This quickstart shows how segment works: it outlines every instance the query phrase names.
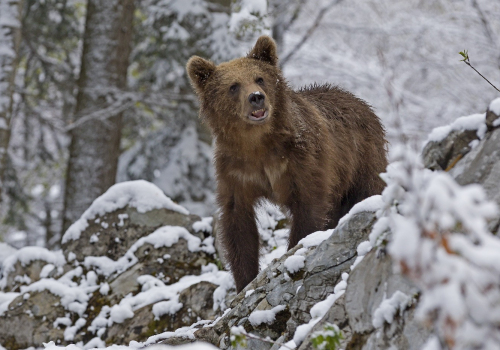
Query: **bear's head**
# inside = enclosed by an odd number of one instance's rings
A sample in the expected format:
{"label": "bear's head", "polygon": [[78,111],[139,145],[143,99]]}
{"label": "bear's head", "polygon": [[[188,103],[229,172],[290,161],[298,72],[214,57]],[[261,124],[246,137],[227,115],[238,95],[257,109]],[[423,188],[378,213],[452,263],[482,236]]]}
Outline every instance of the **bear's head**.
{"label": "bear's head", "polygon": [[198,56],[191,57],[187,64],[187,71],[192,84],[197,94],[201,104],[200,115],[208,124],[216,134],[230,130],[234,127],[244,126],[255,129],[263,128],[265,124],[269,129],[280,93],[279,85],[285,84],[278,66],[276,43],[269,36],[261,36],[253,48],[247,56],[223,63],[217,66],[213,63]]}

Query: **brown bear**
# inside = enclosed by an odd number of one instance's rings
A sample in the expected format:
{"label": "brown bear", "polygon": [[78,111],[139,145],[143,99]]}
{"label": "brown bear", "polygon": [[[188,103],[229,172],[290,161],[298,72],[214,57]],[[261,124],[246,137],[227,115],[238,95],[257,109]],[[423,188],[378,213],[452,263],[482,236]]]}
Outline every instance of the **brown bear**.
{"label": "brown bear", "polygon": [[294,91],[283,77],[278,62],[276,45],[270,37],[261,36],[248,56],[217,65],[195,55],[187,62],[187,71],[200,102],[200,116],[212,130],[215,140],[215,163],[217,183],[217,199],[221,211],[220,222],[222,242],[239,292],[259,273],[259,238],[253,206],[261,199],[265,198],[288,210],[292,219],[288,248],[294,247],[300,239],[315,231],[336,227],[339,219],[356,203],[383,190],[384,184],[379,175],[387,166],[385,131],[379,119],[365,102],[346,91],[332,85],[313,85]]}

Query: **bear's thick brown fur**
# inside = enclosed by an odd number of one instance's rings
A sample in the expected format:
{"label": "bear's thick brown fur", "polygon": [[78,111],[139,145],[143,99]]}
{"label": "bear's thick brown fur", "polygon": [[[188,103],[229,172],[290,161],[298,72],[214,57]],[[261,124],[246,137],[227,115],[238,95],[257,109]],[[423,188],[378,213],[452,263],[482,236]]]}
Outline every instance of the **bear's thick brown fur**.
{"label": "bear's thick brown fur", "polygon": [[211,62],[195,56],[187,62],[187,71],[201,103],[200,116],[212,129],[215,139],[215,162],[217,182],[217,197],[221,212],[220,222],[222,242],[239,292],[259,273],[259,239],[253,206],[263,197],[289,210],[292,222],[288,248],[295,246],[300,239],[313,232],[336,226],[339,220],[355,203],[380,192],[385,186],[379,175],[387,166],[385,133],[379,119],[365,102],[340,88],[328,85],[314,85],[295,91],[290,88],[279,69],[275,43],[270,37],[262,36],[248,55],[216,66]]}

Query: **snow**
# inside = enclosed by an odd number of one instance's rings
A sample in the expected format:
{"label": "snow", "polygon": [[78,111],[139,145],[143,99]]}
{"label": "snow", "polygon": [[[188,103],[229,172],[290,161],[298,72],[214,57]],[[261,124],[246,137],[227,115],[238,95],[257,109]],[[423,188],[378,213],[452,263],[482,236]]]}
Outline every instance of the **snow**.
{"label": "snow", "polygon": [[494,113],[495,115],[500,116],[500,98],[496,98],[490,103],[488,109]]}
{"label": "snow", "polygon": [[340,219],[338,225],[340,225],[349,220],[354,215],[363,212],[375,212],[380,209],[383,205],[382,195],[374,195],[363,200],[363,201],[359,202],[353,206],[349,212],[345,216]]}
{"label": "snow", "polygon": [[40,276],[40,278],[47,278],[51,271],[52,272],[55,267],[55,265],[48,263],[50,264],[45,265],[42,269],[39,276]]}
{"label": "snow", "polygon": [[229,21],[229,32],[238,32],[245,24],[259,22],[259,17],[267,14],[267,0],[241,0],[240,4],[241,8],[240,8],[239,12],[233,12]]}
{"label": "snow", "polygon": [[63,236],[62,241],[63,244],[71,240],[75,240],[79,238],[82,231],[88,227],[88,221],[96,219],[95,218],[128,206],[137,209],[138,212],[143,213],[156,209],[168,209],[186,215],[190,213],[180,205],[176,204],[161,191],[158,187],[153,184],[143,180],[135,180],[116,184],[109,188],[104,194],[97,198],[75,223],[70,226]]}
{"label": "snow", "polygon": [[192,228],[197,232],[201,232],[199,231],[205,232],[212,233],[212,229],[213,217],[205,217],[201,220],[194,223],[193,222]]}
{"label": "snow", "polygon": [[202,269],[202,274],[198,276],[187,275],[182,277],[178,282],[168,285],[155,277],[147,275],[140,276],[137,281],[143,286],[141,292],[135,295],[128,295],[121,299],[119,303],[109,307],[103,307],[98,317],[93,320],[89,329],[95,332],[103,328],[111,326],[114,323],[121,323],[134,316],[134,311],[148,305],[154,304],[152,307],[155,317],[160,317],[166,313],[171,314],[175,313],[182,308],[182,303],[178,303],[178,295],[187,288],[202,281],[211,282],[219,286],[214,293],[214,307],[217,308],[225,309],[224,300],[228,290],[234,288],[234,281],[228,271],[219,271],[215,265],[209,264]]}
{"label": "snow", "polygon": [[15,266],[17,262],[20,262],[22,266],[26,266],[33,262],[33,261],[40,260],[59,267],[64,265],[66,261],[61,251],[49,251],[47,248],[30,246],[19,249],[11,254],[4,260],[2,265],[3,275],[2,279],[0,281],[0,288],[2,289],[7,286],[8,275],[15,270]]}
{"label": "snow", "polygon": [[27,286],[21,286],[21,293],[34,292],[41,292],[46,290],[55,295],[61,297],[61,305],[70,311],[72,311],[82,316],[86,308],[89,297],[87,293],[81,288],[75,288],[67,285],[59,280],[50,279],[43,279],[35,282]]}
{"label": "snow", "polygon": [[384,299],[374,312],[372,319],[372,323],[375,328],[381,328],[384,324],[384,322],[391,324],[398,309],[401,315],[406,308],[412,303],[412,298],[405,294],[400,291],[396,291],[390,299]]}
{"label": "snow", "polygon": [[261,325],[259,324],[265,323],[269,325],[273,323],[275,319],[276,314],[286,309],[286,306],[282,305],[278,305],[270,310],[259,310],[253,311],[250,315],[248,319],[251,324],[255,327]]}
{"label": "snow", "polygon": [[[354,270],[358,264],[362,261],[365,255],[372,249],[372,245],[371,241],[364,241],[359,244],[357,248],[357,256],[354,262],[349,269]],[[372,228],[372,233],[374,232],[375,224],[373,230]],[[380,234],[376,234],[377,238],[378,238]]]}
{"label": "snow", "polygon": [[5,293],[1,293],[0,291],[0,315],[3,315],[4,312],[8,310],[8,307],[13,300],[21,294],[19,293],[11,292]]}
{"label": "snow", "polygon": [[134,313],[130,304],[124,303],[125,304],[120,303],[120,305],[115,305],[111,307],[110,314],[110,318],[111,324],[114,323],[123,323],[126,319],[134,317]]}
{"label": "snow", "polygon": [[149,235],[141,238],[134,243],[125,254],[116,261],[104,256],[95,257],[91,256],[85,258],[84,265],[88,268],[94,267],[103,275],[108,276],[116,272],[120,272],[124,271],[137,262],[137,258],[134,253],[145,244],[152,244],[156,250],[161,247],[170,247],[178,242],[180,238],[187,241],[188,248],[191,252],[204,251],[208,253],[214,253],[213,240],[207,239],[203,241],[199,238],[191,234],[184,227],[176,226],[164,226],[159,228]]}
{"label": "snow", "polygon": [[468,116],[461,117],[457,119],[449,125],[443,126],[438,127],[432,130],[427,139],[424,145],[430,142],[440,142],[446,138],[452,131],[477,130],[477,136],[481,139],[483,138],[487,128],[485,123],[486,113],[480,114],[475,114]]}
{"label": "snow", "polygon": [[86,320],[83,318],[79,318],[75,323],[73,326],[67,327],[64,331],[64,340],[67,341],[73,341],[77,332],[86,324]]}
{"label": "snow", "polygon": [[58,317],[53,323],[53,327],[55,328],[59,328],[59,325],[64,325],[62,326],[68,327],[72,325],[72,322],[70,318],[68,317]]}
{"label": "snow", "polygon": [[357,248],[357,252],[358,256],[363,256],[367,254],[372,248],[372,246],[369,241],[365,241],[361,243],[360,243]]}
{"label": "snow", "polygon": [[108,283],[103,283],[99,289],[100,294],[104,295],[108,295],[109,291],[110,291],[110,287]]}
{"label": "snow", "polygon": [[[419,158],[410,150],[401,147],[394,152],[395,161],[384,176],[388,185],[382,195],[386,204],[379,216],[392,233],[387,249],[394,262],[394,268],[411,279],[422,292],[415,316],[423,322],[432,322],[436,335],[443,341],[452,341],[460,349],[493,346],[500,337],[500,332],[497,326],[500,321],[500,284],[498,278],[500,271],[500,238],[488,231],[488,221],[499,216],[496,203],[489,201],[483,188],[476,184],[461,187],[446,173],[424,169]],[[377,319],[378,325],[390,306],[386,305]]]}
{"label": "snow", "polygon": [[298,244],[302,244],[303,247],[307,248],[316,246],[320,244],[331,236],[333,232],[333,228],[329,230],[323,231],[317,231],[310,234],[304,238],[299,241]]}
{"label": "snow", "polygon": [[173,315],[179,311],[183,306],[184,305],[177,300],[179,299],[173,299],[166,301],[157,303],[153,306],[152,311],[155,317],[155,320],[159,320],[161,316],[166,315]]}
{"label": "snow", "polygon": [[301,255],[292,255],[285,260],[284,265],[286,269],[289,273],[293,274],[304,268],[305,264],[305,257]]}
{"label": "snow", "polygon": [[267,201],[262,201],[256,206],[255,211],[257,226],[262,243],[261,248],[261,253],[259,261],[261,270],[265,269],[274,259],[278,259],[287,252],[289,229],[276,229],[280,221],[285,219],[286,217],[277,206]]}

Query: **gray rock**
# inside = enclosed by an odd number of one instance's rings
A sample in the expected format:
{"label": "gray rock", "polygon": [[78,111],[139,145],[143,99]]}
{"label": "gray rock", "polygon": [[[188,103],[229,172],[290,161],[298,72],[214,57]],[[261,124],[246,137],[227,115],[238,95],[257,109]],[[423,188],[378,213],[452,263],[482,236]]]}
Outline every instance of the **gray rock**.
{"label": "gray rock", "polygon": [[[22,285],[23,286],[28,285],[39,280],[41,271],[45,266],[49,264],[47,261],[41,260],[35,260],[24,266],[20,261],[16,262],[14,266],[13,271],[9,271],[6,277],[6,284],[2,291],[6,292],[19,292]],[[59,268],[54,265],[47,277],[58,277],[69,270],[70,266],[67,265]]]}
{"label": "gray rock", "polygon": [[[469,153],[461,160],[457,164],[450,172],[450,173],[460,185],[465,185],[475,183],[481,184],[484,188],[487,194],[489,199],[493,200],[500,205],[500,129],[496,128],[491,133],[487,133],[484,139]],[[494,232],[499,232],[499,228],[500,220],[498,219],[490,223],[490,229]]]}
{"label": "gray rock", "polygon": [[373,325],[373,315],[383,300],[389,298],[399,291],[411,297],[418,297],[418,289],[408,279],[401,275],[393,272],[393,264],[391,258],[381,250],[373,249],[364,258],[354,270],[349,278],[345,295],[345,307],[352,333],[349,345],[353,349],[387,349],[393,347],[400,349],[420,349],[428,338],[430,332],[414,320],[413,316],[414,306],[409,310],[405,310],[402,317],[396,316],[394,320],[390,325],[386,323],[381,329],[375,329]]}
{"label": "gray rock", "polygon": [[21,295],[12,301],[8,309],[0,318],[0,343],[5,348],[11,350],[25,349],[34,345],[41,346],[43,342],[48,342],[55,339],[64,339],[64,329],[53,326],[54,321],[59,317],[64,317],[67,312],[60,304],[60,297],[53,294],[46,290],[32,293],[25,300],[25,295]]}
{"label": "gray rock", "polygon": [[[149,337],[164,332],[173,331],[184,326],[193,324],[200,320],[214,320],[216,312],[213,308],[213,293],[218,286],[208,282],[200,282],[185,289],[179,296],[179,301],[183,304],[182,308],[173,315],[164,315],[156,320],[151,310],[153,305],[147,305],[134,312],[134,316],[119,324],[114,324],[108,328],[103,337],[109,344],[127,344],[131,341],[145,341]],[[180,344],[185,342],[172,342],[170,345]]]}
{"label": "gray rock", "polygon": [[500,118],[500,116],[495,114],[494,112],[488,109],[486,113],[486,124],[488,128],[490,131],[497,127],[493,126],[493,122],[499,118]]}
{"label": "gray rock", "polygon": [[335,304],[331,307],[324,317],[314,326],[309,334],[298,349],[299,350],[315,350],[312,344],[311,339],[312,334],[323,329],[326,324],[328,323],[337,325],[341,331],[343,335],[344,339],[341,340],[340,344],[340,348],[346,349],[348,342],[351,338],[351,329],[349,325],[348,318],[345,309],[345,294],[336,300]]}
{"label": "gray rock", "polygon": [[[264,270],[233,300],[230,311],[210,328],[204,328],[195,332],[195,337],[200,340],[208,341],[222,349],[233,349],[229,343],[230,329],[233,325],[243,326],[246,331],[263,338],[269,337],[275,341],[286,342],[292,338],[297,326],[310,320],[310,311],[311,307],[332,293],[336,284],[340,281],[343,272],[348,272],[357,255],[356,247],[363,241],[367,240],[368,235],[375,220],[375,214],[370,212],[364,212],[352,216],[350,220],[339,226],[328,239],[324,241],[317,247],[311,247],[304,253],[305,259],[305,266],[303,271],[290,276],[284,266],[285,260],[303,247],[300,244],[272,263]],[[278,305],[286,305],[286,309],[276,315],[276,320],[271,324],[254,326],[247,320],[251,313],[257,310],[268,310]],[[271,349],[274,344],[257,340],[250,340],[249,349]],[[247,292],[253,290],[252,295],[246,296]]]}
{"label": "gray rock", "polygon": [[372,319],[374,312],[379,306],[383,299],[392,296],[396,291],[400,291],[410,296],[418,294],[418,289],[408,280],[401,275],[393,273],[393,263],[389,256],[374,249],[364,257],[364,258],[354,270],[349,277],[346,292],[346,299],[345,303],[350,325],[353,332],[361,333],[365,333],[373,331]]}
{"label": "gray rock", "polygon": [[193,215],[185,215],[178,212],[165,209],[155,209],[144,213],[140,213],[134,208],[126,207],[88,221],[88,226],[81,234],[79,239],[75,240],[69,240],[62,245],[63,252],[67,260],[70,252],[74,253],[77,261],[83,261],[86,256],[106,256],[114,260],[116,260],[125,254],[127,251],[138,239],[151,233],[158,228],[165,225],[185,227],[190,233],[200,236],[203,235],[195,232],[192,227],[193,223],[200,220],[200,217]]}
{"label": "gray rock", "polygon": [[452,131],[446,138],[439,142],[433,141],[426,144],[422,152],[422,157],[425,167],[434,170],[449,170],[462,158],[471,150],[470,143],[472,141],[478,139],[476,130],[465,130],[463,131]]}

